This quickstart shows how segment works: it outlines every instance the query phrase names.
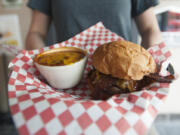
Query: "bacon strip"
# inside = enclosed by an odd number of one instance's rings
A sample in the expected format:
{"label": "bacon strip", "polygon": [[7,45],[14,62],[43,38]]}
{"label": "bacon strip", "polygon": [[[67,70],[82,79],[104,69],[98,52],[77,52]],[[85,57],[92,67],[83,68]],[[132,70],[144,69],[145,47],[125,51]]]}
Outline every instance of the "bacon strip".
{"label": "bacon strip", "polygon": [[[174,80],[174,76],[172,75],[171,75],[164,77],[160,76],[157,73],[148,75],[149,76],[143,76],[145,77],[141,80],[136,81],[130,80],[125,80],[112,77],[109,75],[105,75],[101,73],[96,73],[99,71],[93,70],[89,73],[88,77],[88,81],[92,91],[92,95],[93,99],[100,99],[105,100],[115,94],[130,93],[130,92],[142,90],[144,87],[148,86],[153,83],[156,82],[166,83],[170,83]],[[120,81],[120,86],[119,84]]]}

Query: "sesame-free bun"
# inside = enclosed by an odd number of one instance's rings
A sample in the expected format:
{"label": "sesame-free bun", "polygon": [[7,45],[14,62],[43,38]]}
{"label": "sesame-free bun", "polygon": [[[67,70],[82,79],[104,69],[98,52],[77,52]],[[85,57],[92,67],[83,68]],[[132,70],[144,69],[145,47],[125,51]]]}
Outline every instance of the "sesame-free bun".
{"label": "sesame-free bun", "polygon": [[151,54],[142,47],[141,46],[131,42],[123,40],[124,41],[115,41],[108,43],[102,45],[97,48],[92,56],[92,65],[100,72],[117,78],[129,80],[140,80],[146,75],[157,72],[156,71],[156,64]]}

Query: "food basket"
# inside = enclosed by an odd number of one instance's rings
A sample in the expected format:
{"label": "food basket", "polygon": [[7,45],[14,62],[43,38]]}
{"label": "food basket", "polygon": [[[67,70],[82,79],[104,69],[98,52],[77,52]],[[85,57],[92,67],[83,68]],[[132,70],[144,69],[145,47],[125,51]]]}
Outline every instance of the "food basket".
{"label": "food basket", "polygon": [[[86,77],[91,68],[91,55],[98,46],[104,43],[117,40],[124,40],[121,37],[105,28],[101,22],[100,22],[66,41],[44,48],[38,50],[28,51],[22,50],[11,62],[9,66],[12,70],[9,81],[8,88],[8,92],[10,108],[13,119],[18,130],[21,135],[29,134],[44,135],[49,134],[53,135],[54,134],[65,135],[63,134],[74,135],[84,134],[88,135],[111,134],[115,135],[118,134],[135,135],[137,134],[142,135],[147,132],[156,117],[161,105],[168,94],[170,83],[154,83],[140,91],[127,94],[114,95],[106,101],[98,100],[91,100],[89,94],[91,94],[87,85]],[[89,57],[83,78],[79,85],[71,89],[61,90],[55,89],[48,85],[33,63],[33,57],[40,52],[54,48],[58,48],[62,46],[73,46],[88,50]],[[160,74],[165,76],[169,73],[167,70],[168,62],[171,54],[165,44],[161,43],[148,50],[152,55],[157,63],[161,68]],[[171,72],[172,70],[172,66],[170,66]]]}

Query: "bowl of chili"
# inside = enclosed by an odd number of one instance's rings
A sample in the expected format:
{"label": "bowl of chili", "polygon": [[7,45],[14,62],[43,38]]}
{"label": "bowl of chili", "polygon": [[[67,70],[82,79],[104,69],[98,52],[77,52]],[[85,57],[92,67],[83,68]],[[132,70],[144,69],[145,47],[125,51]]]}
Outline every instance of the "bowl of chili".
{"label": "bowl of chili", "polygon": [[74,47],[61,47],[59,48],[53,49],[40,53],[34,57],[34,63],[37,68],[41,74],[53,88],[60,89],[66,89],[71,88],[75,86],[79,83],[82,78],[86,64],[87,58],[88,58],[88,54],[87,51],[80,48]]}

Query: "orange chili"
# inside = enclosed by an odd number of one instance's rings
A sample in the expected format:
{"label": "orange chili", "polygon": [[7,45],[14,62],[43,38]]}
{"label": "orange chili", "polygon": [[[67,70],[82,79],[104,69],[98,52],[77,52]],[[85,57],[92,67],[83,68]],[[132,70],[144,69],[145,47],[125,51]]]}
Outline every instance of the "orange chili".
{"label": "orange chili", "polygon": [[39,54],[36,58],[35,56],[35,61],[41,65],[52,66],[58,66],[69,65],[81,60],[85,55],[83,53],[76,51],[61,51],[57,52],[44,54]]}

